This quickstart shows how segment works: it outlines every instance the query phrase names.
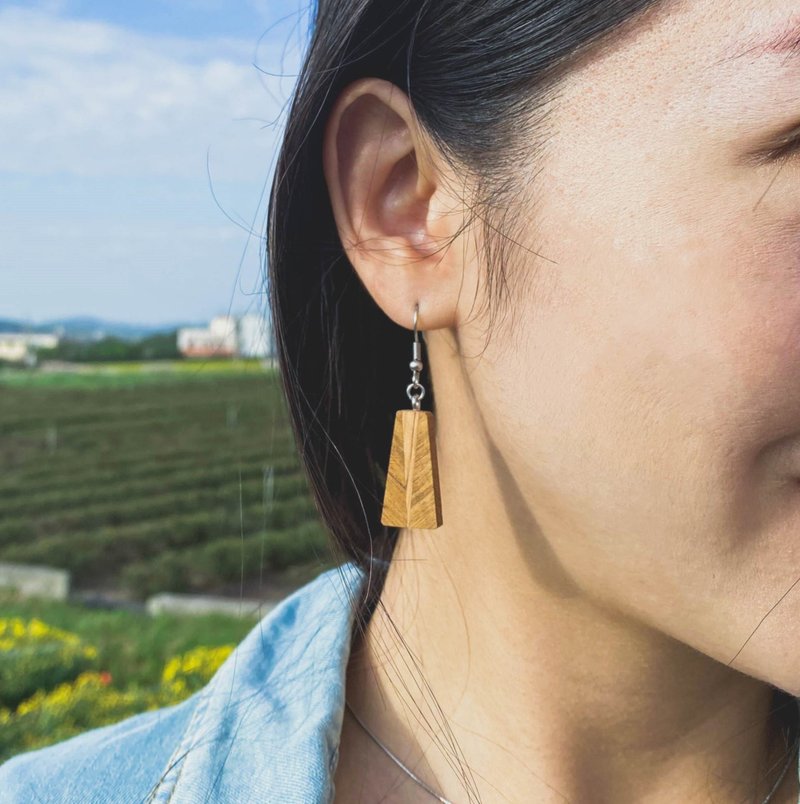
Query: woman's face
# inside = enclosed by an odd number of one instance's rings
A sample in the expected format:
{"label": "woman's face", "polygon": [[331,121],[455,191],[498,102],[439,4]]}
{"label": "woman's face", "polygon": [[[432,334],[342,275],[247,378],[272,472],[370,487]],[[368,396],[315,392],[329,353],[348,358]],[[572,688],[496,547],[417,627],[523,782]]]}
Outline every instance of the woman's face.
{"label": "woman's face", "polygon": [[[544,257],[525,256],[513,267],[527,279],[513,299],[514,327],[485,343],[485,329],[465,323],[459,334],[475,392],[487,425],[564,568],[588,593],[727,663],[800,695],[800,582],[800,503],[800,146],[781,163],[767,156],[794,128],[800,141],[800,15],[796,0],[693,0],[659,7],[657,14],[604,54],[586,61],[565,78],[549,119],[545,149],[519,179],[532,187],[524,246]],[[464,298],[464,322],[473,300]],[[768,45],[784,31],[783,44]]]}

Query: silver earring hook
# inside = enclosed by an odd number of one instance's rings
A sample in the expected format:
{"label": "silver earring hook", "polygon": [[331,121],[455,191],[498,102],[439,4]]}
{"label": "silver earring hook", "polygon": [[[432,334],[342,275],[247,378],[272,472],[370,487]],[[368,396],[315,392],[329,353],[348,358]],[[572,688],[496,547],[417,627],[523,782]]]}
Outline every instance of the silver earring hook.
{"label": "silver earring hook", "polygon": [[408,367],[412,370],[412,381],[407,387],[406,391],[410,401],[414,410],[421,410],[421,400],[425,394],[425,389],[419,382],[420,373],[423,367],[421,351],[421,345],[417,328],[418,322],[418,317],[419,303],[417,302],[414,309],[413,326],[414,330],[413,357]]}

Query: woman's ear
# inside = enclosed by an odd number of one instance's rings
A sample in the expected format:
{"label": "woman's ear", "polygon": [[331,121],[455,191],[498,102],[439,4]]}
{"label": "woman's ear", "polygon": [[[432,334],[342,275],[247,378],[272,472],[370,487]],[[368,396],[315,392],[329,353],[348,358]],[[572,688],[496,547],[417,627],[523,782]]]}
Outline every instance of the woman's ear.
{"label": "woman's ear", "polygon": [[400,326],[412,326],[414,305],[419,302],[420,328],[426,330],[455,325],[458,296],[463,280],[463,249],[449,245],[464,224],[463,203],[445,190],[449,186],[445,161],[433,158],[435,151],[419,127],[408,96],[397,86],[379,78],[365,78],[348,85],[337,99],[326,124],[323,147],[323,166],[336,225],[346,254],[368,292],[385,313]]}

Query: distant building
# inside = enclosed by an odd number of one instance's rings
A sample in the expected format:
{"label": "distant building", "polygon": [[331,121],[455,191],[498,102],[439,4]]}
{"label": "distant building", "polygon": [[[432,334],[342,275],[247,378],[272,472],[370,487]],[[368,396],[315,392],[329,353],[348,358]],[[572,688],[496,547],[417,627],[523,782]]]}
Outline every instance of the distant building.
{"label": "distant building", "polygon": [[238,317],[224,315],[213,318],[207,328],[180,328],[177,334],[177,348],[185,357],[266,357],[272,354],[272,338],[266,319],[258,314],[249,313]]}
{"label": "distant building", "polygon": [[272,334],[267,321],[261,314],[249,313],[240,317],[238,321],[238,352],[240,357],[266,357],[273,354]]}
{"label": "distant building", "polygon": [[232,357],[236,355],[237,347],[237,329],[236,320],[230,316],[218,316],[213,318],[207,328],[182,328],[177,331],[177,348],[185,357]]}
{"label": "distant building", "polygon": [[58,344],[60,339],[57,335],[46,333],[0,333],[0,360],[30,364],[36,361],[35,351],[40,348],[55,348]]}

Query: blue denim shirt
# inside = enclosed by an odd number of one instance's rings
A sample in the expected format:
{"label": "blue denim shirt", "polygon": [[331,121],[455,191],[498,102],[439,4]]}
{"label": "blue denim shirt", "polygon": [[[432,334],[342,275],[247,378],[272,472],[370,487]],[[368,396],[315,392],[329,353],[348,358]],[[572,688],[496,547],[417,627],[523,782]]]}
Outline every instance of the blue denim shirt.
{"label": "blue denim shirt", "polygon": [[15,756],[0,766],[0,803],[5,804],[140,804],[146,802],[244,804],[304,804],[333,801],[333,780],[343,719],[346,675],[356,603],[367,574],[355,564],[350,562],[322,573],[274,607],[237,646],[205,687],[177,705],[144,712],[52,745]]}

